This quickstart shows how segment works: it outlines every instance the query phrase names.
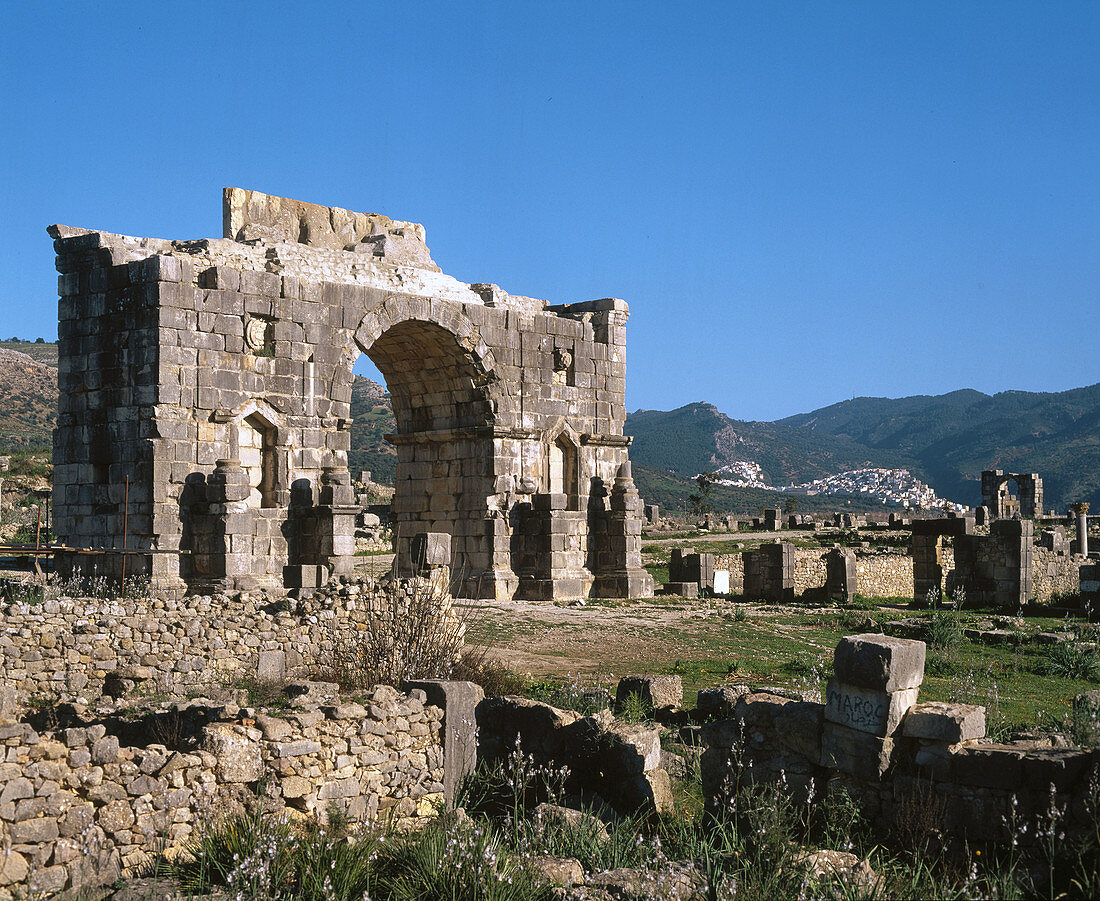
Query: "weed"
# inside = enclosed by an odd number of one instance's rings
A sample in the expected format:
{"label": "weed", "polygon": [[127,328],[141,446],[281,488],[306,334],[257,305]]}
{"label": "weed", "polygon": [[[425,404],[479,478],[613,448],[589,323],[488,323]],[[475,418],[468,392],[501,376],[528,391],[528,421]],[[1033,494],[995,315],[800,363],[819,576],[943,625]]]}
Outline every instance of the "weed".
{"label": "weed", "polygon": [[651,705],[638,693],[632,692],[616,705],[616,715],[625,722],[632,723],[642,723],[652,718],[653,712]]}

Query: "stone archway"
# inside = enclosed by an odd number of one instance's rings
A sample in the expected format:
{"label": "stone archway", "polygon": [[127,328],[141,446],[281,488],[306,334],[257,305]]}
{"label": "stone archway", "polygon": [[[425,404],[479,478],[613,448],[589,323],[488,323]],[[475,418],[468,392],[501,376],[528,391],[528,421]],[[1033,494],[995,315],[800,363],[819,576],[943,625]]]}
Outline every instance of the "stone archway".
{"label": "stone archway", "polygon": [[[999,470],[982,471],[981,479],[983,504],[995,518],[1001,519],[1014,517],[1033,518],[1043,513],[1043,485],[1038,473],[1009,473]],[[1009,483],[1015,483],[1019,494],[1012,494]]]}
{"label": "stone archway", "polygon": [[[60,273],[59,391],[73,402],[58,421],[55,461],[55,527],[62,540],[77,549],[141,548],[137,564],[160,588],[190,589],[179,560],[210,561],[209,587],[244,588],[258,584],[310,590],[330,578],[354,573],[356,500],[349,473],[352,365],[365,352],[384,375],[394,399],[398,472],[395,512],[403,557],[417,532],[448,532],[453,564],[466,596],[565,598],[650,595],[653,581],[640,563],[641,500],[631,477],[624,426],[627,303],[613,297],[561,305],[451,278],[431,261],[422,225],[229,188],[223,198],[224,239],[192,241],[139,240],[60,226],[52,227]],[[110,379],[83,380],[92,355],[114,366]],[[188,517],[213,537],[201,548]],[[103,555],[101,565],[122,570],[123,557]],[[92,297],[91,285],[109,287]]]}
{"label": "stone archway", "polygon": [[369,324],[356,329],[354,350],[345,356],[336,377],[350,381],[353,363],[360,352],[366,354],[382,374],[390,393],[398,431],[386,438],[395,446],[398,458],[393,509],[395,524],[395,548],[401,568],[411,567],[411,541],[418,532],[437,532],[451,535],[452,573],[455,590],[477,597],[480,583],[491,571],[487,510],[494,483],[492,472],[494,411],[490,388],[495,378],[490,354],[480,351],[470,328],[453,330],[425,317],[426,309],[414,300],[393,297],[383,302],[383,315],[368,314]]}

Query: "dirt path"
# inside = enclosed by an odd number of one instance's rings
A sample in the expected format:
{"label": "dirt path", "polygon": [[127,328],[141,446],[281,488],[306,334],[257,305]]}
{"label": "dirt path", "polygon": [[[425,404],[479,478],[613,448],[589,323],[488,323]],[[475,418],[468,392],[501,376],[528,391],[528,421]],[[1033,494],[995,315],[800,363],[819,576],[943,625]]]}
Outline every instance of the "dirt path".
{"label": "dirt path", "polygon": [[602,671],[608,658],[626,662],[664,658],[672,661],[689,654],[691,650],[674,636],[720,627],[725,617],[732,616],[732,605],[720,599],[678,602],[637,601],[622,605],[587,604],[567,605],[522,601],[492,601],[462,602],[461,607],[468,615],[468,634],[473,642],[484,642],[510,668],[535,675]]}

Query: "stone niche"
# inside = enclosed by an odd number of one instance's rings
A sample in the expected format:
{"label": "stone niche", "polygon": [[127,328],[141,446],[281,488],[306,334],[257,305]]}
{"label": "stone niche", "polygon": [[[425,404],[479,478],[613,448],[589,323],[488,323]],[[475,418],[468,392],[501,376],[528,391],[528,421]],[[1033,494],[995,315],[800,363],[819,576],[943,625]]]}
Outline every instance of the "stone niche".
{"label": "stone niche", "polygon": [[98,573],[145,573],[157,588],[195,592],[248,587],[307,588],[353,568],[356,506],[348,471],[353,363],[364,352],[385,376],[396,418],[397,482],[393,508],[399,566],[411,567],[410,542],[419,532],[450,535],[452,588],[467,597],[649,596],[653,582],[640,563],[642,503],[630,474],[624,423],[626,303],[615,298],[560,305],[507,293],[493,284],[466,284],[446,275],[432,262],[421,225],[229,188],[224,191],[224,238],[181,241],[136,238],[52,225],[59,273],[59,418],[55,436],[55,531],[66,547],[131,551],[128,555],[62,557],[63,569],[96,560]]}

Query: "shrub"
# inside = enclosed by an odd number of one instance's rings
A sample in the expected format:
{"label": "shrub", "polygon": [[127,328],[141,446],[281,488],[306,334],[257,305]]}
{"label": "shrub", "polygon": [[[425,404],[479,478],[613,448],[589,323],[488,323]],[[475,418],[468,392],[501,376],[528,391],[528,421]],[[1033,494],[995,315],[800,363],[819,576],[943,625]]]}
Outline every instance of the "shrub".
{"label": "shrub", "polygon": [[1070,679],[1079,679],[1093,681],[1100,681],[1100,652],[1084,646],[1079,642],[1068,641],[1044,647],[1041,651],[1034,667],[1035,673]]}
{"label": "shrub", "polygon": [[457,616],[450,595],[445,586],[434,580],[416,578],[407,580],[392,579],[384,582],[382,591],[368,593],[365,597],[365,627],[354,641],[335,642],[330,663],[336,680],[344,689],[359,690],[382,684],[397,686],[416,679],[450,679],[461,658],[466,625]]}

